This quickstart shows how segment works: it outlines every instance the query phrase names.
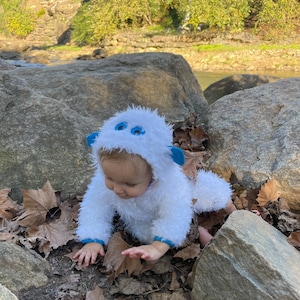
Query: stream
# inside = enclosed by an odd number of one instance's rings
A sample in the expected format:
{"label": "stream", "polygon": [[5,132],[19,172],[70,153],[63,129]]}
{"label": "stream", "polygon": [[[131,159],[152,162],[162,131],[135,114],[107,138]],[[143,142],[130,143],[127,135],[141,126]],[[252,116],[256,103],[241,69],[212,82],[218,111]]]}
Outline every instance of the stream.
{"label": "stream", "polygon": [[272,76],[283,78],[300,77],[300,73],[292,72],[258,72],[254,73],[245,71],[246,72],[236,71],[221,71],[217,72],[217,71],[212,72],[200,71],[193,71],[193,72],[199,83],[201,87],[202,91],[203,91],[211,84],[225,77],[237,74],[256,74]]}

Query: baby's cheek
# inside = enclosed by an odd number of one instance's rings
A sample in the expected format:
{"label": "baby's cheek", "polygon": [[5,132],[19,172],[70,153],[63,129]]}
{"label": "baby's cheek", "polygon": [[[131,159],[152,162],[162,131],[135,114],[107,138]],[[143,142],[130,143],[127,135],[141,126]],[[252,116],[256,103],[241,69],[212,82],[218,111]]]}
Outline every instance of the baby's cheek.
{"label": "baby's cheek", "polygon": [[113,189],[113,187],[112,183],[106,180],[105,179],[105,184],[108,189],[111,190]]}

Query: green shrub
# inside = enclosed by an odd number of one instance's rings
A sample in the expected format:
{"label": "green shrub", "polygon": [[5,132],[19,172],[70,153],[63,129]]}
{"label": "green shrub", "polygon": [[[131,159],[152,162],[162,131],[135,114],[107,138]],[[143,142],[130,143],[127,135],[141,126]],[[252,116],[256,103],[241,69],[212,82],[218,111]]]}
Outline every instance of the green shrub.
{"label": "green shrub", "polygon": [[271,0],[262,0],[262,6],[261,10],[258,14],[258,20],[256,24],[256,28],[261,31],[264,36],[269,39],[277,39],[290,34],[295,31],[296,27],[300,25],[300,2],[296,0],[279,0],[275,1]]}
{"label": "green shrub", "polygon": [[240,31],[244,29],[244,20],[250,13],[250,8],[248,0],[205,0],[207,1],[199,0],[192,0],[189,7],[190,19],[189,21],[196,29],[199,23],[207,23],[211,27],[216,27],[222,30],[236,31]]}
{"label": "green shrub", "polygon": [[37,13],[37,17],[40,18],[44,15],[46,14],[46,12],[44,8],[40,9]]}
{"label": "green shrub", "polygon": [[179,0],[123,0],[92,0],[83,4],[72,21],[72,30],[71,39],[81,45],[86,44],[97,44],[103,39],[119,30],[130,29],[152,26],[158,24],[166,28],[174,26],[180,22],[180,18],[184,13],[183,4],[188,2],[188,0],[181,1]]}
{"label": "green shrub", "polygon": [[27,6],[22,6],[21,0],[14,0],[8,1],[4,0],[0,0],[0,32],[6,35],[11,35],[19,37],[24,37],[34,29],[34,17],[32,13],[25,7]]}

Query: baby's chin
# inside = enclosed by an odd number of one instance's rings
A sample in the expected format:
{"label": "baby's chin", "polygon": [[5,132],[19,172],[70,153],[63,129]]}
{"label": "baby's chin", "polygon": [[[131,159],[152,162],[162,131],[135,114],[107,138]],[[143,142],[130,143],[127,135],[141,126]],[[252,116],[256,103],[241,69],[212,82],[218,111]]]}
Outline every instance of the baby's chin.
{"label": "baby's chin", "polygon": [[132,199],[133,197],[126,195],[117,195],[120,199],[125,200]]}

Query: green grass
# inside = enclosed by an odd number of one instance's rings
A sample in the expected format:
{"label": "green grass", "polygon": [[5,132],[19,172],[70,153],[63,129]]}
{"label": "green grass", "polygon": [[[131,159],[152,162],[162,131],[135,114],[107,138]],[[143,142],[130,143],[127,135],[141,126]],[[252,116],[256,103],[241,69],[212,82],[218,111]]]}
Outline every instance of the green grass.
{"label": "green grass", "polygon": [[275,50],[292,50],[290,49],[296,50],[300,50],[300,45],[298,44],[282,45],[270,44],[250,45],[234,45],[236,46],[230,45],[210,44],[208,45],[198,45],[193,47],[196,51],[217,52],[237,51],[246,50],[260,50],[264,51]]}

